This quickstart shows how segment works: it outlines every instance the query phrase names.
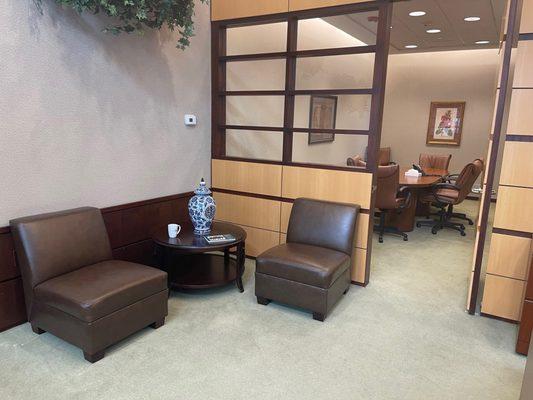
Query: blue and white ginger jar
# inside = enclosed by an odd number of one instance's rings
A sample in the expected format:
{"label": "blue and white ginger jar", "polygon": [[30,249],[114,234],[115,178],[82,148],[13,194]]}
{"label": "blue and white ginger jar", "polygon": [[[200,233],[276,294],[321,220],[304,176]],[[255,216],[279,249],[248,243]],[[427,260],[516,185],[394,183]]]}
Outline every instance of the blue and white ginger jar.
{"label": "blue and white ginger jar", "polygon": [[190,217],[194,227],[194,233],[198,235],[208,234],[211,230],[211,226],[216,212],[216,204],[211,194],[212,193],[206,185],[205,181],[202,177],[199,187],[194,191],[195,195],[190,199],[188,207]]}

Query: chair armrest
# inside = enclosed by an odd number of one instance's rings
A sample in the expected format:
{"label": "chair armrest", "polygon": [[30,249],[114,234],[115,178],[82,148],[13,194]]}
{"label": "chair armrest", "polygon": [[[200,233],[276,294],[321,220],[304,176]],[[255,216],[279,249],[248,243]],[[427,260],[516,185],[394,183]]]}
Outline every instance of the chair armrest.
{"label": "chair armrest", "polygon": [[451,174],[444,177],[444,181],[449,183],[454,182],[458,179],[459,175],[460,174]]}
{"label": "chair armrest", "polygon": [[403,205],[399,208],[402,209],[409,207],[411,202],[412,196],[412,192],[410,188],[406,186],[402,186],[398,191],[397,196],[402,197],[400,198],[405,198],[405,203],[404,201]]}

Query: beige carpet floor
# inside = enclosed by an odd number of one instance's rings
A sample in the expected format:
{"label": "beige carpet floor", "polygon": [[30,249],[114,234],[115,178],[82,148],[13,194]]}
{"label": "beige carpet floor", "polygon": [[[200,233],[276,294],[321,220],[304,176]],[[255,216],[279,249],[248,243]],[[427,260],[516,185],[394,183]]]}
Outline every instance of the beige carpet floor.
{"label": "beige carpet floor", "polygon": [[[516,325],[477,316],[473,317],[464,312],[473,241],[472,228],[466,240],[454,232],[442,232],[435,236],[426,229],[415,229],[407,243],[388,235],[383,244],[375,243],[371,284],[365,288],[353,286],[324,323],[314,321],[308,313],[276,304],[265,307],[257,304],[254,296],[253,261],[248,261],[245,279],[245,293],[241,294],[233,287],[193,294],[174,293],[169,300],[169,314],[166,325],[158,330],[146,329],[110,349],[103,360],[93,365],[84,361],[81,351],[49,334],[34,335],[27,323],[0,334],[0,399],[288,399],[363,399],[518,400],[526,358],[515,354]],[[471,211],[476,205],[471,204],[466,207]]]}

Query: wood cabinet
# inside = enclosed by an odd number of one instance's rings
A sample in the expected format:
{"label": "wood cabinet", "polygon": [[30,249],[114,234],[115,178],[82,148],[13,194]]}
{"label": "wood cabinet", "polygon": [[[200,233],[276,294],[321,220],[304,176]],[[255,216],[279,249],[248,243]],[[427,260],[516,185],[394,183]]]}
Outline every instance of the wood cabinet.
{"label": "wood cabinet", "polygon": [[307,9],[321,8],[335,6],[368,2],[368,0],[289,0],[289,7],[290,11],[306,10]]}

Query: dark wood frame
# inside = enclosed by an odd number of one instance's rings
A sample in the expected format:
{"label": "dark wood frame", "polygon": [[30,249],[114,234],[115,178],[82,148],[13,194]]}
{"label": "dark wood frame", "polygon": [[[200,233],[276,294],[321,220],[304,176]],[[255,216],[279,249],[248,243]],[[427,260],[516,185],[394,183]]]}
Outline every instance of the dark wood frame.
{"label": "dark wood frame", "polygon": [[[314,106],[314,99],[326,99],[333,100],[333,125],[330,129],[334,131],[336,128],[337,110],[338,100],[338,96],[311,95],[310,100],[309,123],[309,128],[313,129],[312,123],[313,119]],[[335,139],[335,132],[323,132],[321,128],[316,128],[317,130],[320,129],[320,132],[308,132],[308,145],[315,144],[333,142]],[[312,134],[327,134],[331,135],[331,138],[325,139],[320,140],[312,139]]]}
{"label": "dark wood frame", "polygon": [[[460,146],[461,142],[465,111],[466,106],[466,102],[462,101],[454,102],[444,102],[441,101],[437,102],[431,102],[426,144],[433,145]],[[438,108],[456,108],[460,116],[460,121],[457,133],[455,135],[453,140],[439,139],[434,139],[434,134],[436,123],[436,113]]]}
{"label": "dark wood frame", "polygon": [[[372,192],[370,209],[361,211],[373,215],[377,181],[378,155],[380,146],[390,38],[390,29],[392,17],[392,0],[377,0],[372,2],[368,2],[292,12],[212,22],[212,158],[217,159],[336,170],[372,173]],[[296,95],[343,95],[372,95],[369,130],[351,130],[347,129],[321,130],[315,131],[339,134],[368,136],[367,168],[360,168],[292,162],[293,132],[309,133],[316,130],[294,127],[294,108]],[[372,88],[358,89],[316,90],[296,90],[296,60],[302,57],[314,57],[374,53],[375,57]],[[308,50],[300,51],[297,48],[298,20],[362,12],[378,11],[378,27],[376,45]],[[264,60],[271,59],[286,59],[285,90],[269,91],[226,91],[226,63],[231,61]],[[284,121],[283,127],[232,126],[226,125],[226,97],[232,95],[254,95],[285,96]],[[233,27],[272,23],[277,22],[288,22],[286,52],[233,55],[229,57],[226,53],[227,28]],[[282,161],[263,160],[226,156],[226,129],[255,130],[283,132],[283,150]],[[372,245],[368,245],[367,252],[364,283],[352,282],[364,286],[369,283]],[[368,231],[368,243],[372,243],[373,221],[370,217]]]}

